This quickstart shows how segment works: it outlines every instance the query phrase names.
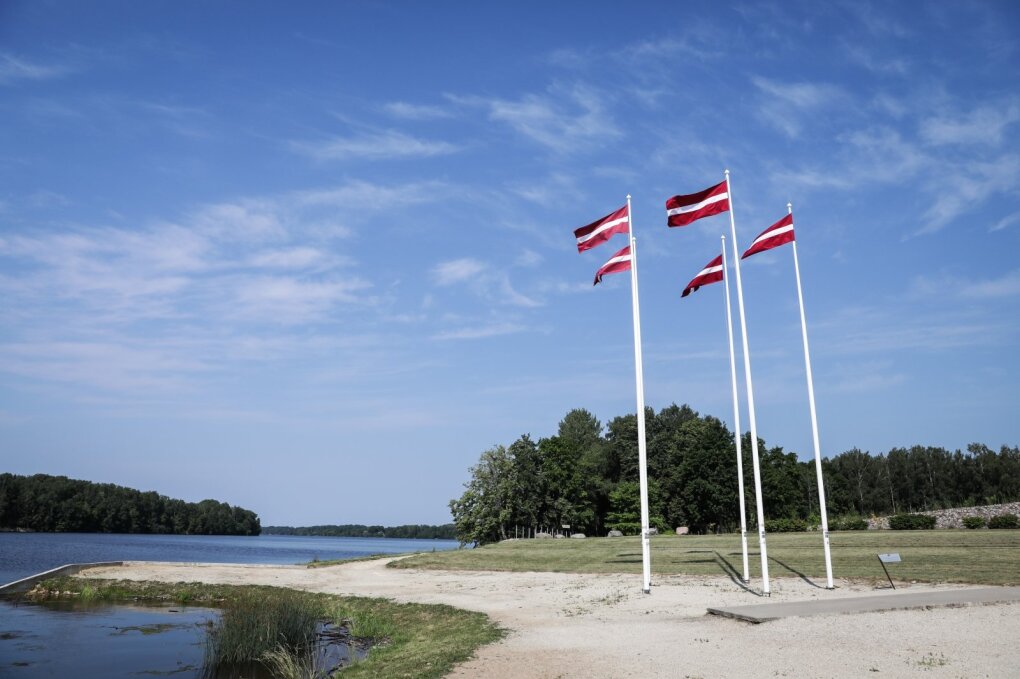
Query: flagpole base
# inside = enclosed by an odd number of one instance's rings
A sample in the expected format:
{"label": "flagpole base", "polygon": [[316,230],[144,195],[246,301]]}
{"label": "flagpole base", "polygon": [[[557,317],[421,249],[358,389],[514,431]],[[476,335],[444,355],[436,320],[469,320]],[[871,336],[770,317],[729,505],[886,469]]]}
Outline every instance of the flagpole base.
{"label": "flagpole base", "polygon": [[644,594],[649,594],[651,593],[651,589],[649,588],[645,589],[643,588],[642,590]]}

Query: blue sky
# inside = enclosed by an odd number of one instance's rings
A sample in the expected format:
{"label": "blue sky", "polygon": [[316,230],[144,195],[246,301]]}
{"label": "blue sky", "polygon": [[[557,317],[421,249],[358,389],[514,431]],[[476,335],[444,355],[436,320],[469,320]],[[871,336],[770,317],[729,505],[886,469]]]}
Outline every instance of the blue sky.
{"label": "blue sky", "polygon": [[[912,445],[1016,444],[1020,276],[1020,6],[1013,2],[354,3],[4,2],[0,6],[0,456],[4,472],[60,474],[132,486],[190,500],[212,497],[256,510],[265,524],[442,522],[482,450],[526,434],[549,436],[569,408],[586,407],[604,420],[635,409],[629,276],[615,275],[593,290],[591,277],[624,238],[578,255],[571,231],[620,207],[631,192],[639,256],[647,404],[658,409],[677,401],[732,422],[721,284],[680,299],[683,286],[717,253],[726,215],[667,230],[664,200],[716,184],[730,168],[738,236],[743,246],[794,204],[824,454]],[[743,272],[759,429],[765,440],[810,458],[812,450],[791,254],[788,246],[746,260]]]}

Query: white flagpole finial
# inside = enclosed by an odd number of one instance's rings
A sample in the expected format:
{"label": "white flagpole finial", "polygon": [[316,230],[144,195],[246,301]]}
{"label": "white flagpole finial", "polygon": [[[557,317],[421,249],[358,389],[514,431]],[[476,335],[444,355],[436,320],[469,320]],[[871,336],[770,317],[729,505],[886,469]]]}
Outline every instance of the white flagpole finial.
{"label": "white flagpole finial", "polygon": [[626,198],[628,199],[626,200],[631,200],[632,197],[631,194],[627,194]]}
{"label": "white flagpole finial", "polygon": [[788,213],[792,214],[792,202],[788,202],[787,205],[788,209]]}
{"label": "white flagpole finial", "polygon": [[728,168],[724,170],[724,174],[728,179],[730,172]]}

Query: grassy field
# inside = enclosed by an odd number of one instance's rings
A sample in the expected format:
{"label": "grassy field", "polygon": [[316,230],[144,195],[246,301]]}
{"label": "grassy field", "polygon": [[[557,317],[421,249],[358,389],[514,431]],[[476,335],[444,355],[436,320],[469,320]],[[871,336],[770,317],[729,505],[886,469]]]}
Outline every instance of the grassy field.
{"label": "grassy field", "polygon": [[[899,581],[950,582],[999,585],[1020,585],[1020,530],[943,530],[935,531],[849,531],[830,534],[834,578],[885,580],[877,553],[898,552],[903,562],[889,565],[890,574]],[[641,573],[641,552],[639,538],[590,538],[576,539],[509,541],[476,549],[427,553],[392,563],[392,567],[417,568],[604,573]],[[718,575],[740,577],[742,562],[739,535],[685,536],[662,535],[651,538],[652,574]],[[813,533],[778,533],[767,536],[770,577],[802,577],[824,585],[825,570],[821,534]],[[751,577],[760,578],[760,561],[756,534],[748,535]]]}

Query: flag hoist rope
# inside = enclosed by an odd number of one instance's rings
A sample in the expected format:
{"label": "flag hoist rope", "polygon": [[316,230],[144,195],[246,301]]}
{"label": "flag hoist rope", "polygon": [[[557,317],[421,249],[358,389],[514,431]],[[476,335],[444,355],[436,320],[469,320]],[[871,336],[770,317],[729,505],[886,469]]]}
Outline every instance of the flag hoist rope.
{"label": "flag hoist rope", "polygon": [[643,577],[643,584],[642,588],[645,593],[650,593],[651,579],[647,465],[647,456],[645,432],[645,416],[643,386],[643,377],[640,324],[636,243],[633,233],[633,215],[631,207],[631,195],[627,195],[629,238],[631,253],[631,277],[635,359],[639,466],[641,518],[641,530]]}
{"label": "flag hoist rope", "polygon": [[753,469],[757,510],[757,519],[763,587],[763,593],[770,596],[767,553],[762,494],[757,431],[747,333],[740,268],[740,255],[737,248],[732,190],[730,184],[729,169],[724,171],[727,188],[727,193],[729,200],[732,244],[738,301],[738,306],[741,324],[743,353],[751,438]]}
{"label": "flag hoist rope", "polygon": [[737,378],[734,346],[730,297],[729,276],[727,272],[727,261],[725,241],[725,236],[721,236],[721,244],[723,276],[725,288],[725,303],[730,362],[734,417],[734,437],[738,478],[738,485],[743,571],[742,579],[745,584],[750,581],[747,539],[745,496],[743,468],[742,446],[741,441],[742,435],[739,414]]}
{"label": "flag hoist rope", "polygon": [[[797,243],[795,238],[792,242],[794,264],[802,330],[805,363],[814,450],[822,532],[827,581],[827,589],[834,589],[831,560],[830,545],[823,475],[821,463],[820,447],[810,358],[804,306],[797,250]],[[792,215],[792,204],[788,203],[788,214]]]}

